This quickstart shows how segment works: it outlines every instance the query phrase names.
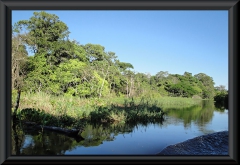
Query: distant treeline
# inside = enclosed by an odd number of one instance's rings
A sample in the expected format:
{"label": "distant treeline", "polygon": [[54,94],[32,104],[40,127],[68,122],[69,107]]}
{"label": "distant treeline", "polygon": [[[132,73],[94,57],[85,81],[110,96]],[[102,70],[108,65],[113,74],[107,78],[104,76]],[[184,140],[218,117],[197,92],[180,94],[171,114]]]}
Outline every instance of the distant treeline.
{"label": "distant treeline", "polygon": [[[222,91],[227,92],[224,86],[214,87],[214,82],[212,78],[204,73],[193,75],[189,72],[182,73],[184,75],[175,74],[171,74],[166,71],[160,71],[155,75],[133,72],[134,66],[130,63],[120,61],[113,51],[105,51],[104,46],[97,44],[92,44],[80,45],[77,41],[68,39],[69,31],[67,26],[64,22],[60,21],[58,16],[44,12],[34,12],[34,15],[28,20],[22,20],[18,22],[13,26],[12,41],[12,89],[20,89],[31,93],[40,92],[44,92],[48,94],[59,96],[60,95],[75,96],[83,98],[98,97],[123,96],[131,97],[146,96],[165,96],[212,99]],[[27,55],[30,50],[34,54],[31,56]]]}

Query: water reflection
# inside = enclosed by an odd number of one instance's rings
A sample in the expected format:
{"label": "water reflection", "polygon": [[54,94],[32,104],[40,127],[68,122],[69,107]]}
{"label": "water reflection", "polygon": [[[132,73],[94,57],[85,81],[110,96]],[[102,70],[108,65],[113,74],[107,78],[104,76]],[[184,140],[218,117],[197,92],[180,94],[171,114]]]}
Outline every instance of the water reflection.
{"label": "water reflection", "polygon": [[22,127],[18,125],[12,126],[12,155],[55,155],[78,154],[151,154],[155,153],[168,145],[176,143],[201,135],[228,128],[228,120],[227,122],[228,114],[224,111],[216,110],[213,102],[209,101],[203,101],[202,105],[194,106],[189,108],[177,109],[166,109],[167,113],[165,120],[152,123],[120,123],[106,124],[90,123],[86,125],[85,130],[80,134],[84,139],[79,140],[73,137],[66,136],[53,132],[46,131],[42,132],[30,131],[25,129],[21,129]]}
{"label": "water reflection", "polygon": [[167,113],[168,116],[171,117],[182,120],[184,124],[184,128],[185,126],[186,128],[190,126],[192,121],[194,121],[197,125],[202,126],[211,121],[213,117],[213,113],[215,109],[213,101],[203,101],[201,105],[196,105],[188,108],[174,109],[166,109]]}

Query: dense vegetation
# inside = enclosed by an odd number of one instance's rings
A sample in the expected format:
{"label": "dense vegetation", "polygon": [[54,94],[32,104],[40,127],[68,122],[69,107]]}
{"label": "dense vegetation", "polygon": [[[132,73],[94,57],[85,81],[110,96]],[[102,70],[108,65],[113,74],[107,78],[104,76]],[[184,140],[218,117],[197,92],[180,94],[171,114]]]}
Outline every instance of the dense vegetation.
{"label": "dense vegetation", "polygon": [[[96,97],[119,96],[125,95],[129,97],[134,96],[139,96],[148,94],[165,96],[192,97],[197,96],[206,99],[213,99],[215,94],[214,87],[214,82],[212,78],[204,73],[200,73],[193,76],[190,72],[186,72],[182,75],[176,74],[171,74],[166,71],[161,71],[152,76],[144,73],[135,73],[132,69],[134,68],[132,64],[119,61],[114,52],[106,52],[104,46],[90,43],[85,45],[81,45],[75,41],[69,41],[68,36],[69,32],[66,24],[60,21],[56,15],[49,14],[45,12],[34,12],[34,16],[27,20],[20,21],[13,26],[12,73],[12,88],[16,89],[20,84],[23,91],[27,91],[31,93],[40,92],[58,96],[63,95],[75,96],[83,98]],[[31,50],[34,54],[33,56],[28,56],[27,48]]]}
{"label": "dense vegetation", "polygon": [[[55,113],[66,115],[65,109],[76,109],[73,116],[77,116],[83,118],[90,115],[95,120],[103,120],[101,116],[108,115],[103,118],[109,121],[121,117],[120,119],[129,120],[149,116],[160,117],[156,114],[161,110],[154,104],[148,104],[148,101],[138,103],[142,109],[141,115],[133,102],[129,106],[124,105],[125,109],[118,111],[121,106],[110,103],[106,106],[100,105],[96,108],[98,111],[89,110],[84,113],[84,110],[79,111],[81,106],[74,106],[74,104],[80,104],[86,99],[91,102],[88,106],[98,105],[99,99],[116,98],[151,98],[176,97],[206,99],[213,99],[218,91],[214,86],[214,82],[212,78],[204,73],[199,73],[195,75],[187,71],[182,75],[169,73],[166,71],[160,71],[155,75],[134,72],[134,65],[127,62],[120,61],[114,52],[105,50],[104,46],[97,44],[91,44],[81,45],[78,41],[68,39],[69,31],[67,26],[64,22],[60,21],[58,16],[44,12],[34,12],[34,15],[28,20],[22,20],[18,22],[13,26],[12,37],[12,84],[13,94],[18,90],[22,90],[22,108],[27,108],[26,105],[34,104],[33,99],[36,95],[42,94],[45,96],[35,102],[35,106],[39,100],[50,97],[50,101],[45,100],[46,105],[39,105],[35,108],[44,109],[48,113],[52,115]],[[82,100],[68,102],[65,107],[60,104],[68,99],[82,99]],[[52,98],[61,98],[66,97],[60,101]],[[130,106],[136,111],[133,111],[126,108]],[[27,55],[30,50],[33,55]],[[145,108],[153,110],[147,112]],[[58,108],[62,112],[57,112]],[[133,119],[128,117],[133,115]],[[107,102],[102,101],[103,104]]]}
{"label": "dense vegetation", "polygon": [[228,109],[228,92],[225,88],[224,86],[220,85],[219,87],[215,87],[215,94],[214,99],[216,108],[220,109],[221,110]]}

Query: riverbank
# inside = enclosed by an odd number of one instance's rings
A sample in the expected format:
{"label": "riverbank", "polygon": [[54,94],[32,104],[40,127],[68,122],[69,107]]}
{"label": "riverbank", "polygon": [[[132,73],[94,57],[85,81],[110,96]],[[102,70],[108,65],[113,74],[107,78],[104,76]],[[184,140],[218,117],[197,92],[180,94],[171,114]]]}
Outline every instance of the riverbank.
{"label": "riverbank", "polygon": [[65,127],[70,127],[70,128],[82,126],[82,122],[88,121],[97,123],[128,122],[147,122],[162,121],[165,113],[164,109],[170,108],[189,107],[200,104],[202,100],[198,99],[186,98],[164,97],[150,98],[146,97],[128,98],[123,97],[103,98],[92,98],[86,99],[77,97],[69,96],[55,96],[51,95],[41,92],[33,94],[21,92],[20,100],[16,99],[17,95],[13,90],[12,102],[17,102],[14,100],[19,100],[19,106],[12,105],[12,109],[16,114],[19,120],[23,121],[34,122],[40,125],[48,126]]}
{"label": "riverbank", "polygon": [[[47,114],[48,113],[55,115],[59,115],[59,113],[66,113],[72,117],[84,117],[83,113],[85,112],[85,115],[88,116],[90,112],[94,111],[100,107],[100,106],[104,107],[113,105],[122,107],[126,106],[144,104],[144,103],[148,104],[152,104],[163,109],[186,107],[190,107],[196,105],[200,105],[202,100],[200,99],[187,98],[177,97],[150,97],[146,96],[138,97],[129,97],[131,98],[123,97],[117,97],[91,98],[82,98],[71,96],[56,96],[48,94],[41,92],[35,93],[31,93],[22,92],[21,94],[19,107],[20,111],[22,109],[31,108],[44,110]],[[16,90],[13,90],[12,95],[12,103],[16,103],[17,94]]]}
{"label": "riverbank", "polygon": [[165,148],[159,153],[156,155],[228,155],[228,131],[220,131],[222,132],[217,132],[210,134],[204,135],[190,139],[180,143],[173,145],[171,145]]}

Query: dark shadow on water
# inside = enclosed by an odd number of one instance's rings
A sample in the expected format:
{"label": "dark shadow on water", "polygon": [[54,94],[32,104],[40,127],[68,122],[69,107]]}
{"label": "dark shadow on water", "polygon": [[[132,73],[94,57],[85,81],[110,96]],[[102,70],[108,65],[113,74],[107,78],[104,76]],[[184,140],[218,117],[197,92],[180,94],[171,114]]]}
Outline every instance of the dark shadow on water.
{"label": "dark shadow on water", "polygon": [[228,94],[226,94],[222,93],[214,97],[214,101],[216,101],[214,103],[217,110],[222,111],[224,111],[226,108],[228,111]]}
{"label": "dark shadow on water", "polygon": [[[12,155],[65,155],[65,152],[73,150],[77,147],[87,147],[100,146],[106,141],[114,141],[119,134],[129,134],[134,132],[134,130],[141,126],[147,126],[150,124],[157,124],[161,127],[166,122],[163,117],[150,117],[155,113],[160,112],[160,108],[148,105],[148,109],[150,106],[150,111],[145,109],[143,105],[141,107],[136,105],[114,106],[112,105],[110,112],[108,113],[109,107],[99,107],[98,111],[92,114],[93,120],[77,121],[69,116],[65,116],[60,119],[54,116],[48,114],[44,114],[41,110],[31,109],[24,109],[21,114],[18,114],[21,122],[13,124],[12,131]],[[215,107],[213,102],[204,101],[202,105],[194,106],[188,108],[176,109],[171,109],[167,110],[167,115],[179,119],[183,120],[185,128],[193,122],[200,126],[201,126],[209,122],[212,118]],[[51,131],[31,130],[23,124],[26,120],[40,124],[59,126],[59,127],[63,126],[70,128],[76,128],[84,125],[84,131],[81,132],[80,137],[81,138],[68,136]],[[124,122],[120,121],[116,122],[100,122],[98,120],[105,117],[108,118],[109,114],[115,111],[126,111],[125,114],[127,118],[130,114],[133,116]],[[141,109],[143,115],[138,115]],[[49,122],[43,122],[47,120]]]}
{"label": "dark shadow on water", "polygon": [[[34,122],[38,125],[50,126],[63,127],[72,127],[76,128],[82,126],[80,125],[84,125],[85,120],[82,120],[82,122],[77,119],[73,118],[66,114],[58,116],[55,116],[45,112],[45,111],[39,109],[29,108],[25,108],[20,111],[17,116],[18,118],[22,123],[27,122]],[[77,124],[79,125],[76,125]]]}
{"label": "dark shadow on water", "polygon": [[[42,129],[42,127],[47,126],[51,127],[52,126],[60,128],[70,129],[71,130],[72,128],[77,129],[81,128],[85,125],[86,121],[82,120],[80,121],[67,115],[55,116],[45,112],[43,110],[30,108],[23,109],[17,113],[17,117],[15,121],[12,121],[12,154],[15,155],[43,155],[41,154],[48,155],[63,155],[65,151],[71,149],[72,143],[78,143],[85,139],[79,134],[73,135],[69,133],[60,132],[55,130],[50,130]],[[34,126],[29,125],[25,124],[30,122],[34,123]],[[27,147],[26,144],[30,144]]]}
{"label": "dark shadow on water", "polygon": [[228,102],[215,102],[214,104],[216,108],[216,110],[223,112],[224,110],[228,110]]}
{"label": "dark shadow on water", "polygon": [[[64,155],[65,152],[73,149],[78,146],[87,147],[97,146],[101,145],[105,141],[113,141],[117,135],[122,134],[127,134],[133,132],[134,128],[138,125],[146,126],[150,123],[157,123],[161,125],[163,121],[162,115],[158,115],[161,110],[160,108],[154,106],[144,105],[140,105],[136,106],[132,104],[132,105],[121,106],[117,106],[111,105],[110,110],[109,107],[100,107],[94,112],[90,114],[90,118],[78,120],[71,117],[67,115],[63,115],[59,117],[54,116],[44,112],[44,111],[37,109],[30,108],[22,109],[17,115],[17,120],[13,122],[12,133],[12,155]],[[84,127],[84,131],[83,131],[77,136],[71,136],[51,131],[38,129],[37,130],[25,124],[23,124],[27,122],[33,122],[39,125],[60,127],[71,128],[75,128]],[[115,122],[111,120],[108,120],[111,113],[116,113],[124,111],[126,116],[128,120]],[[104,122],[99,122],[99,119],[104,119]],[[156,116],[149,116],[154,114]]]}
{"label": "dark shadow on water", "polygon": [[[84,130],[81,134],[81,139],[79,140],[75,137],[71,137],[67,136],[57,133],[49,131],[43,131],[37,130],[39,131],[28,129],[22,129],[18,124],[17,126],[18,128],[15,134],[18,134],[18,136],[12,136],[17,138],[22,140],[16,140],[16,138],[12,138],[12,144],[17,147],[13,147],[12,153],[18,155],[63,155],[67,151],[72,150],[77,147],[90,147],[102,145],[104,141],[114,141],[116,136],[120,134],[128,134],[133,132],[134,128],[138,125],[143,126],[148,124],[143,122],[139,123],[114,123],[87,123]],[[161,124],[161,122],[158,123]]]}

